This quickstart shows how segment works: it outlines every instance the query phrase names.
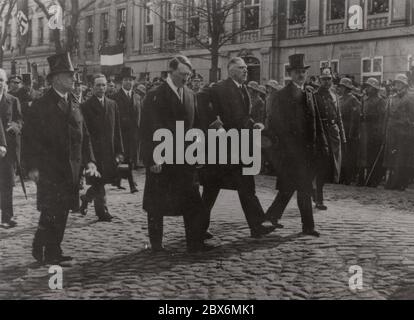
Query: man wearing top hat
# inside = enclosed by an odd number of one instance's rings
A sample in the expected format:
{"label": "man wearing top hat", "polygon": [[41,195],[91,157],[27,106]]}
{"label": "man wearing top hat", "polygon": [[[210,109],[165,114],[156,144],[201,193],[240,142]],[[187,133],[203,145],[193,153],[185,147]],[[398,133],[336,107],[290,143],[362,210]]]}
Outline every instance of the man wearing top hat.
{"label": "man wearing top hat", "polygon": [[370,187],[377,187],[380,183],[385,174],[385,170],[383,168],[383,150],[381,150],[384,143],[384,123],[386,111],[386,101],[380,94],[381,87],[379,81],[375,78],[369,78],[364,85],[366,94],[363,100],[363,105],[361,121],[361,129],[360,152],[358,164],[361,169],[361,175],[365,177],[360,181]]}
{"label": "man wearing top hat", "polygon": [[0,133],[0,136],[5,136],[6,142],[1,144],[3,148],[7,146],[7,153],[0,152],[1,157],[0,158],[0,192],[1,226],[7,228],[15,227],[17,223],[13,219],[14,214],[13,205],[13,189],[15,182],[15,170],[16,164],[20,162],[21,131],[23,123],[20,104],[17,98],[11,95],[6,92],[6,85],[7,77],[6,72],[2,69],[0,69],[0,121],[2,124],[2,129]]}
{"label": "man wearing top hat", "polygon": [[279,191],[273,203],[267,212],[267,218],[276,226],[282,227],[279,222],[295,191],[297,191],[297,201],[301,216],[303,234],[318,237],[319,233],[315,229],[312,204],[313,181],[315,174],[316,161],[323,155],[327,154],[327,143],[313,94],[313,88],[304,86],[307,75],[307,70],[310,66],[304,65],[304,54],[296,54],[289,57],[288,71],[292,79],[284,88],[277,93],[272,101],[272,109],[269,121],[269,135],[273,142],[274,164],[277,176],[277,187]]}
{"label": "man wearing top hat", "polygon": [[316,208],[320,210],[327,210],[324,200],[323,191],[324,184],[327,182],[339,183],[342,163],[342,148],[346,143],[345,132],[339,107],[339,98],[332,87],[332,82],[333,76],[330,68],[324,68],[320,77],[321,86],[315,92],[315,98],[317,106],[322,122],[323,128],[328,142],[329,152],[328,157],[322,157],[317,163],[315,180],[316,188],[314,198],[316,204]]}
{"label": "man wearing top hat", "polygon": [[52,88],[43,96],[32,103],[30,115],[25,124],[25,147],[27,158],[26,167],[29,171],[29,177],[37,183],[37,207],[40,212],[39,224],[33,241],[32,256],[41,263],[58,264],[73,259],[64,255],[61,247],[69,211],[75,209],[78,204],[79,196],[79,180],[81,168],[85,168],[88,176],[99,176],[96,167],[88,131],[77,100],[72,93],[74,81],[74,70],[69,53],[60,53],[47,58],[51,70],[47,76]]}
{"label": "man wearing top hat", "polygon": [[339,107],[341,114],[347,143],[345,149],[343,146],[343,156],[341,178],[341,182],[348,186],[355,180],[357,172],[357,165],[360,136],[360,128],[361,104],[357,98],[353,94],[354,87],[350,78],[342,78],[339,83],[338,88],[340,97],[339,102]]}
{"label": "man wearing top hat", "polygon": [[385,133],[384,167],[387,169],[387,174],[386,189],[395,190],[405,190],[408,186],[414,167],[414,95],[409,92],[408,76],[401,74],[397,74],[393,83],[396,93],[389,98],[387,107]]}
{"label": "man wearing top hat", "polygon": [[[137,163],[140,140],[139,133],[141,114],[141,105],[142,105],[140,96],[134,92],[133,87],[134,81],[136,77],[133,74],[132,68],[128,67],[124,67],[121,72],[122,86],[118,92],[111,97],[117,103],[119,110],[123,143],[125,160],[125,163],[128,164],[129,171],[127,175],[131,194],[138,192],[133,176],[133,169]],[[119,178],[117,183],[119,188],[121,182]]]}

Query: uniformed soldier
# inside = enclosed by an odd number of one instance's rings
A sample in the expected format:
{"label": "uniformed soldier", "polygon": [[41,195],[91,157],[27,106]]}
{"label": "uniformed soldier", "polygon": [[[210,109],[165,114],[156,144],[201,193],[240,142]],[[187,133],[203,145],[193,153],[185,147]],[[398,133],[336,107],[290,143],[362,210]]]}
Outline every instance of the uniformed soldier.
{"label": "uniformed soldier", "polygon": [[354,87],[351,79],[347,78],[341,78],[338,88],[340,96],[339,104],[343,122],[346,139],[347,141],[346,148],[342,148],[344,153],[342,166],[341,183],[349,185],[353,182],[356,177],[359,146],[360,130],[361,104],[357,98],[353,94]]}
{"label": "uniformed soldier", "polygon": [[315,93],[315,98],[322,122],[323,128],[328,142],[329,150],[329,155],[320,159],[316,166],[316,175],[315,180],[316,188],[314,198],[316,204],[316,208],[320,210],[328,210],[324,203],[323,191],[323,187],[326,182],[330,182],[339,183],[342,159],[342,144],[346,143],[345,133],[339,108],[339,98],[336,93],[332,90],[332,73],[330,68],[324,68],[320,77],[321,86]]}
{"label": "uniformed soldier", "polygon": [[387,168],[387,176],[386,189],[395,190],[406,190],[414,166],[414,151],[413,147],[414,143],[414,95],[408,93],[408,77],[403,74],[398,74],[394,81],[394,86],[396,90],[396,94],[390,97],[387,107],[386,120],[386,136],[384,160],[384,167]]}
{"label": "uniformed soldier", "polygon": [[361,132],[360,151],[359,161],[360,172],[362,176],[360,180],[364,182],[364,185],[372,187],[377,187],[385,174],[383,167],[383,150],[381,150],[384,142],[384,122],[386,110],[386,101],[380,94],[381,87],[379,81],[374,78],[369,78],[364,85],[365,87],[366,95],[363,101]]}

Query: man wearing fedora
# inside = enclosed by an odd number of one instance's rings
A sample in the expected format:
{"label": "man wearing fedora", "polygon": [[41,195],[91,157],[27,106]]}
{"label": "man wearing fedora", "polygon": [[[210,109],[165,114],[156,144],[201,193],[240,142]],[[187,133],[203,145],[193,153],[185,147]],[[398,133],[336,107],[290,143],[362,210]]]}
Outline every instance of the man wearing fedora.
{"label": "man wearing fedora", "polygon": [[[117,93],[112,96],[118,106],[119,110],[122,136],[124,150],[125,162],[128,166],[128,171],[127,175],[131,194],[132,193],[138,193],[133,175],[133,169],[137,163],[140,140],[139,133],[140,126],[142,105],[140,96],[134,92],[133,87],[134,81],[136,78],[133,74],[132,68],[128,67],[124,67],[121,71],[122,87]],[[119,177],[116,183],[119,188],[121,188],[121,177]]]}
{"label": "man wearing fedora", "polygon": [[11,228],[16,226],[17,224],[13,219],[14,214],[13,205],[13,188],[15,184],[15,172],[16,164],[20,162],[21,128],[22,130],[23,121],[19,102],[17,98],[11,95],[6,92],[6,85],[7,77],[6,72],[2,69],[0,69],[0,121],[2,124],[1,136],[5,135],[6,143],[2,143],[2,148],[7,147],[7,154],[0,150],[0,192],[1,226],[5,228]]}
{"label": "man wearing fedora", "polygon": [[27,156],[26,167],[29,171],[29,177],[37,183],[37,207],[40,212],[39,224],[33,242],[32,255],[38,262],[50,264],[59,264],[73,258],[64,255],[61,247],[69,211],[74,209],[78,205],[79,193],[79,180],[81,168],[86,168],[87,176],[99,176],[96,167],[88,131],[77,100],[72,93],[74,81],[74,70],[69,53],[62,53],[47,57],[50,71],[47,77],[52,87],[41,98],[34,101],[31,107],[30,116],[25,124],[25,148]]}
{"label": "man wearing fedora", "polygon": [[389,99],[387,107],[385,132],[386,136],[384,160],[384,166],[387,170],[387,174],[386,189],[395,190],[405,190],[408,186],[414,167],[414,95],[408,92],[409,85],[407,76],[403,74],[399,74],[395,77],[394,86],[396,93]]}
{"label": "man wearing fedora", "polygon": [[346,142],[345,132],[339,107],[339,97],[332,88],[333,78],[332,73],[330,68],[323,68],[320,78],[321,85],[319,89],[315,91],[315,97],[318,110],[321,118],[324,131],[328,142],[329,152],[328,156],[320,158],[317,164],[315,182],[316,188],[314,198],[316,204],[316,208],[320,210],[327,210],[324,200],[323,191],[324,184],[327,182],[339,183],[342,163],[342,146],[345,146]]}
{"label": "man wearing fedora", "polygon": [[272,108],[268,131],[273,142],[274,164],[277,176],[277,187],[279,191],[273,203],[266,213],[267,218],[276,226],[283,227],[279,222],[295,191],[297,191],[297,200],[302,220],[302,231],[304,235],[319,237],[319,233],[315,229],[312,204],[313,181],[315,174],[315,163],[322,154],[327,154],[327,143],[313,94],[313,89],[304,86],[307,75],[307,70],[310,66],[304,65],[304,54],[295,54],[289,57],[288,71],[292,79],[284,88],[277,93],[272,101]]}
{"label": "man wearing fedora", "polygon": [[358,151],[359,149],[360,131],[361,104],[353,93],[354,87],[351,79],[345,77],[340,80],[338,87],[338,91],[340,96],[339,105],[345,132],[347,143],[345,148],[343,145],[343,156],[341,177],[340,182],[346,185],[350,185],[355,180],[357,172]]}
{"label": "man wearing fedora", "polygon": [[100,221],[108,222],[112,220],[112,216],[108,211],[106,200],[105,184],[111,183],[117,178],[117,165],[121,162],[123,151],[122,140],[118,107],[115,101],[110,99],[105,96],[107,82],[106,78],[102,73],[94,76],[93,96],[81,105],[81,110],[85,120],[89,132],[98,170],[102,177],[97,178],[87,179],[87,183],[91,184],[85,195],[81,196],[82,203],[80,209],[81,214],[86,215],[88,203],[94,201],[95,212]]}
{"label": "man wearing fedora", "polygon": [[384,123],[386,111],[386,101],[380,94],[381,87],[379,81],[375,78],[369,78],[364,84],[366,94],[363,100],[363,105],[361,121],[361,131],[359,163],[361,177],[360,182],[370,187],[377,187],[380,183],[385,175],[385,171],[383,167],[383,161],[384,155],[383,151],[384,137]]}

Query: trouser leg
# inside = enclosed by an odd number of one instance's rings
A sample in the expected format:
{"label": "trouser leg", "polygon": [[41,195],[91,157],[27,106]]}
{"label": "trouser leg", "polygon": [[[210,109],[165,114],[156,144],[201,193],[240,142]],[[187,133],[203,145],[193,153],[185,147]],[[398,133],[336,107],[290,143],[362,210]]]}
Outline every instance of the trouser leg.
{"label": "trouser leg", "polygon": [[100,182],[95,185],[94,192],[94,202],[95,212],[98,217],[103,217],[107,214],[106,197],[105,184]]}
{"label": "trouser leg", "polygon": [[204,240],[204,235],[205,229],[202,222],[206,214],[206,209],[201,197],[197,191],[193,191],[193,195],[185,201],[183,213],[184,224],[185,228],[187,247],[192,248],[197,247],[203,244]]}
{"label": "trouser leg", "polygon": [[215,187],[204,187],[203,189],[202,196],[202,200],[205,208],[204,213],[204,218],[202,219],[202,223],[204,232],[205,232],[209,229],[211,217],[211,212],[213,207],[220,192],[220,189]]}
{"label": "trouser leg", "polygon": [[148,212],[147,214],[148,228],[148,232],[151,245],[152,248],[158,248],[162,246],[163,230],[163,215],[159,213],[155,212]]}
{"label": "trouser leg", "polygon": [[320,205],[324,203],[323,189],[325,181],[324,180],[323,174],[319,173],[316,176],[315,182],[316,186],[315,201],[317,205]]}
{"label": "trouser leg", "polygon": [[301,216],[303,230],[310,230],[308,231],[314,230],[314,221],[313,216],[312,201],[310,193],[298,191],[297,196],[297,201]]}
{"label": "trouser leg", "polygon": [[0,189],[0,197],[1,217],[1,222],[3,223],[9,223],[14,215],[13,210],[13,189],[12,185],[7,187],[3,188]]}
{"label": "trouser leg", "polygon": [[243,210],[248,224],[251,229],[255,229],[259,227],[263,223],[265,219],[265,215],[262,207],[259,200],[256,195],[254,176],[243,176],[241,184],[238,190],[238,193],[241,204]]}
{"label": "trouser leg", "polygon": [[132,162],[131,162],[127,165],[129,165],[128,177],[128,181],[130,189],[130,190],[134,190],[136,188],[134,179],[133,174],[133,166],[134,166]]}
{"label": "trouser leg", "polygon": [[267,215],[271,221],[277,221],[281,219],[285,210],[291,199],[294,193],[294,191],[279,191],[275,199],[272,204],[269,208],[267,212]]}

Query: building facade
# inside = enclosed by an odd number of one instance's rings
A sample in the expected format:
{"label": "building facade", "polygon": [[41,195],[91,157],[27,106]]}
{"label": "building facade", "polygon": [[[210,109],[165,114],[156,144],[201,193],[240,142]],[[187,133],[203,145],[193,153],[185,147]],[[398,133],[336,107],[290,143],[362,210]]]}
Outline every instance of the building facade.
{"label": "building facade", "polygon": [[[285,71],[289,56],[294,53],[305,53],[307,62],[311,65],[310,74],[318,75],[322,66],[330,66],[337,74],[354,76],[358,82],[372,76],[382,80],[390,79],[397,73],[406,72],[414,62],[414,27],[413,22],[414,0],[241,0],[228,18],[224,27],[226,32],[235,33],[233,39],[221,47],[219,56],[220,78],[227,77],[226,65],[230,58],[236,56],[244,57],[249,67],[250,80],[264,82],[272,78],[285,82],[290,79]],[[100,60],[100,49],[105,46],[119,44],[124,46],[124,64],[132,67],[139,80],[144,80],[167,75],[168,61],[172,54],[181,53],[190,57],[196,72],[208,81],[211,62],[209,51],[200,47],[196,40],[209,41],[207,26],[202,17],[192,14],[192,6],[206,6],[206,0],[163,1],[159,0],[98,0],[84,10],[80,11],[76,44],[73,54],[75,65],[89,75],[101,71]],[[11,20],[5,47],[4,67],[10,71],[11,60],[16,60],[18,70],[25,73],[27,60],[36,64],[39,75],[45,75],[48,69],[45,57],[54,52],[53,36],[44,13],[33,0],[29,0],[29,40],[25,55],[18,51],[19,46],[16,13]],[[71,11],[69,0],[65,10],[65,22]],[[62,42],[66,39],[65,29],[62,33]],[[81,0],[81,7],[89,1]],[[353,24],[359,25],[359,29],[353,29]],[[0,26],[4,29],[4,19]]]}

